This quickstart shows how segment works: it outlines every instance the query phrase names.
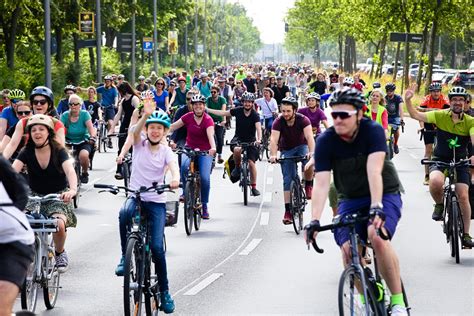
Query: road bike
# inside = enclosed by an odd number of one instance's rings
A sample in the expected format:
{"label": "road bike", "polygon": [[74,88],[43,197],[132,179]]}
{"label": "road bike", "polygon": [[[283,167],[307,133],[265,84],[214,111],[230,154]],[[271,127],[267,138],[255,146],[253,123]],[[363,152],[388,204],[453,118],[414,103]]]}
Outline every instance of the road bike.
{"label": "road bike", "polygon": [[466,159],[448,162],[436,161],[426,159],[422,159],[421,163],[424,165],[435,165],[438,167],[447,171],[447,182],[444,186],[444,193],[443,202],[444,206],[443,215],[443,224],[442,222],[443,231],[446,236],[447,243],[450,243],[450,256],[455,258],[456,263],[460,264],[460,245],[462,241],[464,229],[464,225],[458,197],[455,189],[455,185],[457,177],[456,168],[463,167],[470,167],[470,160]]}
{"label": "road bike", "polygon": [[[333,220],[332,224],[317,227],[316,231],[320,232],[345,227],[349,228],[349,234],[351,258],[351,264],[346,267],[340,277],[338,289],[338,301],[339,315],[343,316],[346,315],[386,316],[391,314],[390,297],[390,292],[379,272],[377,265],[376,252],[372,248],[372,269],[370,265],[363,266],[361,263],[361,257],[359,251],[361,245],[371,248],[369,243],[363,242],[357,234],[356,227],[358,223],[365,223],[375,215],[365,212],[357,212],[344,215],[337,215]],[[404,302],[409,316],[410,314],[410,308],[408,304],[407,296],[401,280],[402,291]],[[316,240],[312,240],[312,244],[314,249],[319,253],[325,252],[317,245]],[[380,237],[385,240],[390,239],[381,230],[376,231]]]}
{"label": "road bike", "polygon": [[[128,235],[127,239],[124,266],[123,301],[124,303],[124,315],[128,316],[133,315],[142,315],[144,310],[146,315],[157,315],[160,307],[160,300],[158,284],[158,279],[155,272],[155,268],[152,263],[151,240],[151,228],[142,204],[141,194],[149,192],[155,192],[159,194],[166,192],[173,192],[168,184],[159,185],[155,182],[151,187],[141,187],[137,190],[133,190],[123,186],[119,186],[103,184],[94,184],[94,188],[105,189],[98,192],[109,192],[115,195],[122,191],[126,191],[136,199],[137,203],[136,210],[132,219],[131,230]],[[164,246],[166,250],[166,240],[163,238]]]}
{"label": "road bike", "polygon": [[294,164],[295,172],[294,170],[295,175],[290,184],[290,211],[292,215],[293,223],[293,227],[297,236],[303,228],[303,215],[307,202],[306,195],[302,185],[302,182],[298,173],[298,163],[306,160],[308,158],[305,156],[296,156],[294,157],[280,157],[278,160],[279,164],[285,161],[289,161]]}
{"label": "road bike", "polygon": [[35,234],[35,239],[34,248],[35,252],[33,261],[28,270],[26,279],[21,290],[21,306],[23,310],[27,310],[34,313],[37,305],[38,289],[42,289],[44,302],[47,309],[52,309],[56,304],[59,292],[60,275],[56,263],[54,244],[52,234],[58,232],[58,219],[49,218],[40,213],[41,204],[50,201],[62,201],[59,194],[49,194],[42,197],[36,196],[29,197],[29,200],[34,202],[34,210],[26,215]]}

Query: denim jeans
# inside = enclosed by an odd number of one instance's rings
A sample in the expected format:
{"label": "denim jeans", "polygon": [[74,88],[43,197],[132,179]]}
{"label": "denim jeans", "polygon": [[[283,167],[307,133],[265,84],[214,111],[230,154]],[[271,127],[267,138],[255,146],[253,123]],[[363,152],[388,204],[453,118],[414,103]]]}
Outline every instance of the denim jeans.
{"label": "denim jeans", "polygon": [[295,98],[296,98],[297,94],[297,88],[295,87],[289,87],[290,92],[290,96],[291,96]]}
{"label": "denim jeans", "polygon": [[[204,156],[197,156],[197,162],[200,174],[201,186],[201,200],[203,204],[207,204],[209,200],[210,184],[210,177],[212,165],[213,157],[208,155]],[[181,178],[186,179],[188,173],[190,162],[190,158],[184,154],[182,157],[181,172]]]}
{"label": "denim jeans", "polygon": [[264,125],[265,123],[264,127],[266,130],[271,131],[274,120],[273,115],[272,117],[266,118],[264,120]]}
{"label": "denim jeans", "polygon": [[[163,241],[166,218],[166,203],[142,202],[143,209],[146,213],[148,221],[150,225],[150,241],[153,260],[155,264],[155,268],[158,278],[160,292],[166,291],[169,289],[168,285],[166,261]],[[135,198],[128,198],[125,202],[120,211],[119,217],[119,221],[121,244],[122,255],[125,255],[128,234],[131,229],[132,219],[135,214],[137,207],[137,202]]]}
{"label": "denim jeans", "polygon": [[[282,161],[280,165],[283,177],[283,185],[284,191],[289,191],[290,189],[291,182],[296,176],[297,169],[292,161],[288,160],[289,161]],[[300,145],[298,146],[281,152],[281,157],[289,157],[302,156],[308,153],[308,145]],[[302,162],[304,166],[307,162],[306,160]]]}

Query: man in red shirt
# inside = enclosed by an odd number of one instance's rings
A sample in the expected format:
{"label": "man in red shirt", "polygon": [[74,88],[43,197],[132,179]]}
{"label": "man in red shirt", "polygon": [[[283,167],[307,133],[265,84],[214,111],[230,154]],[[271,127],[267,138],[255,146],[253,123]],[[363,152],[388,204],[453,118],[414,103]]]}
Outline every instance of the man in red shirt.
{"label": "man in red shirt", "polygon": [[[434,111],[442,109],[449,108],[449,100],[445,96],[441,94],[441,84],[435,82],[430,84],[429,89],[430,94],[426,96],[418,108],[419,112],[425,112]],[[423,136],[425,145],[425,154],[423,158],[430,159],[433,151],[433,147],[435,135],[435,131],[436,125],[428,123],[424,123],[420,120],[420,128],[419,132],[423,132]],[[425,172],[424,185],[429,185],[429,170],[428,165],[425,165]]]}

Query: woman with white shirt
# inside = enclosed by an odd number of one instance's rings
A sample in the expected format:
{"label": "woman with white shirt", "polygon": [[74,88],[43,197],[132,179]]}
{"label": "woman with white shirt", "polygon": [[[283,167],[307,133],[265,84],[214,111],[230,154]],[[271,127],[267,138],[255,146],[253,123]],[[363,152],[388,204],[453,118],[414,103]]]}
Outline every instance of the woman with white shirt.
{"label": "woman with white shirt", "polygon": [[255,100],[255,102],[261,111],[263,115],[264,121],[265,132],[270,132],[271,130],[274,118],[278,116],[278,106],[276,101],[273,97],[273,90],[267,87],[263,89],[263,97]]}

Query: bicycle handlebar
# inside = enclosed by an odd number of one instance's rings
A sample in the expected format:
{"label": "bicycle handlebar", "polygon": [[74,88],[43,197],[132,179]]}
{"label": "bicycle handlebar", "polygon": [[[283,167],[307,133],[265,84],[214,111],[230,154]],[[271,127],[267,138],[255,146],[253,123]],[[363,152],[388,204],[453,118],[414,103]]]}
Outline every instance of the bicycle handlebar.
{"label": "bicycle handlebar", "polygon": [[453,161],[447,162],[432,160],[425,158],[421,160],[421,164],[424,165],[436,165],[440,167],[447,168],[454,168],[463,166],[467,166],[471,167],[474,166],[470,164],[470,159],[462,159],[456,162]]}
{"label": "bicycle handlebar", "polygon": [[176,147],[178,148],[174,151],[178,154],[184,154],[190,157],[193,156],[202,156],[209,155],[209,151],[207,150],[197,150],[187,147]]}
{"label": "bicycle handlebar", "polygon": [[[104,184],[100,184],[98,183],[94,184],[94,188],[105,189],[98,192],[100,193],[104,192],[108,192],[116,195],[117,194],[121,191],[122,191],[136,195],[143,193],[155,191],[156,193],[161,194],[165,192],[175,192],[173,191],[172,191],[169,184],[158,185],[155,181],[152,186],[148,187],[143,186],[138,189],[139,190],[134,190],[124,186],[120,186]],[[178,187],[182,187],[181,183]]]}
{"label": "bicycle handlebar", "polygon": [[247,147],[256,146],[256,142],[231,142],[229,143],[226,144],[231,146],[234,145],[238,147]]}
{"label": "bicycle handlebar", "polygon": [[285,161],[292,160],[290,161],[300,162],[308,159],[307,156],[295,156],[291,157],[281,157],[277,159],[278,164],[279,163],[283,161]]}

